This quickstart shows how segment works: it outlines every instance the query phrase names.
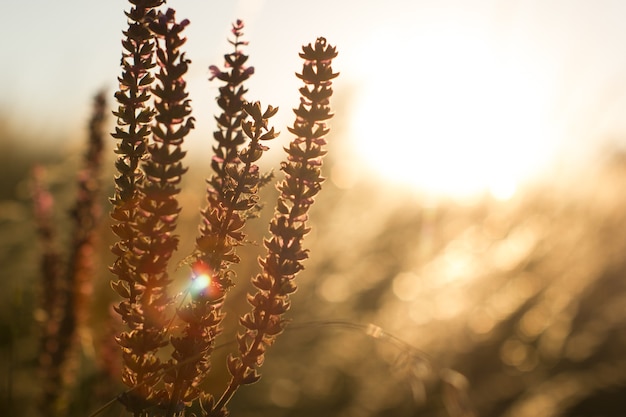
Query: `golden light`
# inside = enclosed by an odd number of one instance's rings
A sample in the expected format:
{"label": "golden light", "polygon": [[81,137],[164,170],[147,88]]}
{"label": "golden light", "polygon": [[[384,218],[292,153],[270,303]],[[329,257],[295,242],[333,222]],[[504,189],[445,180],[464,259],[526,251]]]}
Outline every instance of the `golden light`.
{"label": "golden light", "polygon": [[549,124],[549,81],[541,78],[541,73],[532,57],[521,57],[487,34],[473,28],[433,26],[407,32],[381,31],[364,43],[362,52],[352,57],[352,63],[360,74],[351,123],[352,139],[362,161],[380,175],[390,180],[406,184],[431,194],[463,197],[489,192],[496,198],[505,199],[512,196],[520,183],[539,173],[552,160],[557,142]]}
{"label": "golden light", "polygon": [[192,282],[189,290],[193,293],[200,293],[206,290],[211,284],[211,278],[206,274],[200,274],[195,277]]}

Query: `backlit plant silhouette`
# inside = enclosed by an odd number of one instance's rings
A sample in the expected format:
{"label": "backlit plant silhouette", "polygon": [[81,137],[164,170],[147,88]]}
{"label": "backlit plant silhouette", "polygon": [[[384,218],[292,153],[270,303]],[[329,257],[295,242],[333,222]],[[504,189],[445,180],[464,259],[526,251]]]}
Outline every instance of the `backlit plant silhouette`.
{"label": "backlit plant silhouette", "polygon": [[251,280],[257,292],[247,295],[251,310],[240,318],[241,330],[237,336],[239,355],[227,358],[231,379],[220,396],[203,391],[202,382],[209,377],[211,355],[222,327],[223,309],[229,290],[237,282],[231,265],[241,261],[235,250],[245,243],[244,225],[260,210],[258,190],[272,179],[270,175],[261,173],[257,163],[267,149],[267,143],[279,135],[269,123],[279,109],[246,100],[244,83],[253,73],[242,50],[243,23],[239,20],[232,26],[234,52],[225,55],[225,71],[211,65],[212,77],[225,82],[216,101],[222,110],[217,120],[211,164],[214,173],[208,180],[206,206],[201,213],[201,223],[194,252],[188,257],[192,279],[181,302],[170,294],[169,262],[179,243],[175,230],[180,207],[177,198],[185,171],[183,143],[194,124],[184,78],[190,63],[181,49],[186,41],[182,34],[189,20],[177,21],[174,10],[160,11],[163,1],[133,0],[123,46],[122,69],[116,114],[118,125],[113,135],[117,140],[117,172],[111,215],[115,222],[113,229],[118,239],[112,249],[116,259],[110,270],[117,276],[111,286],[122,299],[115,308],[127,328],[118,337],[124,363],[122,379],[128,389],[119,399],[133,416],[165,415],[181,416],[195,403],[199,403],[202,416],[226,416],[227,405],[239,387],[257,381],[266,350],[284,329],[290,294],[297,290],[294,280],[308,254],[301,243],[308,232],[308,211],[323,181],[320,170],[328,128],[325,123],[330,117],[331,80],[337,76],[330,67],[337,51],[322,38],[304,47],[300,56],[304,61],[302,72],[298,76],[304,83],[294,125],[288,129],[295,137],[286,149],[287,159],[280,165],[285,177],[277,186],[280,193],[265,245],[268,254],[259,262],[262,271]]}
{"label": "backlit plant silhouette", "polygon": [[77,177],[77,196],[70,212],[72,227],[68,254],[62,254],[53,220],[53,197],[46,187],[44,179],[46,173],[42,167],[36,167],[33,178],[33,194],[35,218],[40,242],[42,247],[41,266],[41,303],[42,323],[40,335],[39,363],[42,393],[38,406],[42,415],[47,416],[62,414],[67,406],[68,399],[64,398],[75,379],[73,364],[82,331],[87,332],[88,306],[94,272],[94,244],[97,239],[95,229],[101,213],[98,201],[101,185],[98,179],[102,166],[102,153],[104,141],[104,125],[106,102],[103,92],[95,96],[92,120],[89,124],[88,147],[82,159],[82,166]]}
{"label": "backlit plant silhouette", "polygon": [[[112,307],[121,325],[117,331],[102,331],[96,375],[115,375],[126,388],[117,396],[110,388],[94,401],[107,401],[89,416],[95,417],[117,402],[133,417],[164,416],[227,417],[229,405],[240,387],[258,382],[267,352],[287,327],[290,298],[297,288],[295,279],[309,255],[303,240],[310,230],[309,212],[324,180],[321,169],[326,150],[333,80],[339,75],[331,68],[338,51],[322,37],[302,47],[303,69],[295,75],[303,82],[293,124],[287,129],[294,138],[284,147],[285,157],[279,166],[283,177],[275,182],[278,195],[263,248],[265,253],[257,259],[242,255],[241,246],[248,244],[247,220],[258,217],[263,203],[259,191],[273,180],[273,174],[260,172],[259,162],[278,133],[271,123],[279,108],[247,99],[246,81],[255,73],[244,51],[244,23],[238,19],[232,26],[231,51],[224,55],[224,66],[209,65],[210,81],[221,82],[216,100],[221,112],[216,116],[205,201],[199,213],[198,235],[189,237],[176,234],[182,204],[179,200],[185,167],[185,141],[195,124],[185,78],[191,63],[183,51],[186,41],[183,33],[190,22],[186,19],[177,20],[174,9],[162,10],[163,0],[132,0],[124,33],[119,90],[115,93],[117,126],[111,136],[116,140],[114,190],[110,201],[114,235],[111,286],[117,299]],[[84,412],[76,402],[85,403],[73,387],[72,363],[81,357],[76,337],[85,326],[85,308],[94,271],[90,254],[98,211],[96,201],[101,156],[105,102],[102,93],[96,99],[90,130],[89,146],[78,182],[78,198],[72,212],[75,226],[66,268],[56,241],[51,215],[51,196],[44,187],[40,172],[35,177],[34,202],[42,249],[42,334],[40,342],[40,368],[43,379],[40,409],[43,415],[52,417]],[[432,366],[422,353],[376,326],[336,320],[299,324],[333,326],[357,331],[390,344],[401,350],[412,379],[422,379]],[[247,311],[239,312],[236,334],[223,335],[226,306],[241,304],[232,294],[233,286],[250,284]],[[220,356],[214,354],[218,347],[235,346],[225,360],[226,379],[212,369]],[[182,238],[196,243],[175,265],[173,259]],[[179,268],[188,269],[182,293],[173,293],[182,286],[169,273]],[[236,263],[254,271],[247,276],[236,276]],[[456,415],[473,415],[463,406]]]}
{"label": "backlit plant silhouette", "polygon": [[[106,94],[96,94],[77,179],[66,185],[76,153],[58,147],[59,167],[35,169],[31,185],[34,214],[31,218],[23,208],[19,175],[6,173],[2,178],[16,190],[10,201],[0,200],[5,275],[0,327],[0,415],[53,417],[270,415],[471,416],[621,415],[626,382],[624,302],[625,297],[626,207],[621,178],[626,174],[626,157],[620,151],[606,167],[577,184],[575,195],[551,185],[524,192],[509,203],[485,200],[468,205],[417,199],[409,192],[366,177],[347,188],[340,187],[343,164],[352,154],[330,153],[338,187],[326,187],[311,216],[313,200],[319,198],[334,78],[332,64],[337,51],[321,37],[302,47],[299,97],[294,94],[295,119],[288,129],[275,128],[278,108],[257,102],[246,87],[255,72],[248,59],[243,22],[235,20],[223,65],[206,65],[207,85],[215,85],[218,110],[213,130],[194,132],[195,105],[190,101],[185,36],[189,22],[163,6],[164,0],[132,0],[122,41],[123,54],[113,114],[118,126],[108,128]],[[212,149],[197,158],[209,172],[198,204],[187,204],[190,158],[185,155],[191,131],[206,139]],[[284,159],[275,177],[261,169],[280,129],[285,131]],[[108,132],[115,147],[114,178],[101,166]],[[60,213],[70,186],[76,194],[65,223]],[[270,227],[263,240],[257,221],[250,219],[266,215]],[[114,234],[99,222],[99,213],[110,211]],[[296,278],[311,255],[306,271],[315,279]],[[21,156],[9,146],[4,164]],[[40,265],[30,263],[36,245],[40,250]],[[108,176],[109,189],[100,191],[102,173]],[[276,181],[275,200],[264,186]],[[38,300],[33,300],[33,278],[38,278]],[[38,338],[33,338],[33,317],[37,322]],[[312,223],[315,237],[305,242]],[[296,280],[303,294],[295,300]],[[387,123],[380,119],[355,123]]]}

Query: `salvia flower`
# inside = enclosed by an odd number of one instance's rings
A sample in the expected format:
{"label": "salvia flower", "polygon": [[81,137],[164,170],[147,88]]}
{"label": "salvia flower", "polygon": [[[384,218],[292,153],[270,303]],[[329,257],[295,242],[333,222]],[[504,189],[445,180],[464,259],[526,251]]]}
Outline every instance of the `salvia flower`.
{"label": "salvia flower", "polygon": [[74,223],[74,230],[73,243],[68,262],[74,295],[75,313],[78,330],[86,329],[86,322],[88,318],[88,306],[92,290],[92,279],[95,269],[93,262],[93,253],[96,237],[94,232],[101,215],[98,199],[101,188],[100,174],[102,169],[102,157],[104,142],[104,129],[106,102],[104,92],[100,92],[94,97],[93,113],[89,125],[88,147],[83,158],[83,167],[78,175],[78,193],[74,207],[71,212]]}
{"label": "salvia flower", "polygon": [[133,7],[127,14],[129,25],[122,43],[124,50],[121,61],[122,74],[119,78],[119,89],[115,94],[119,108],[113,113],[117,118],[117,126],[112,136],[118,140],[116,152],[119,155],[115,163],[118,174],[115,178],[115,194],[111,201],[113,206],[111,216],[115,222],[112,229],[119,239],[112,247],[113,254],[117,257],[110,270],[120,279],[112,285],[117,288],[128,288],[121,294],[124,299],[117,309],[123,320],[132,328],[138,327],[137,315],[133,308],[139,294],[136,283],[135,272],[129,262],[136,237],[132,227],[138,208],[139,185],[144,177],[139,165],[146,154],[147,139],[150,133],[150,126],[153,116],[153,111],[149,104],[151,96],[150,87],[154,80],[151,70],[155,67],[154,58],[154,37],[149,28],[149,23],[156,18],[155,8],[162,4],[164,0],[132,0]]}
{"label": "salvia flower", "polygon": [[[262,272],[252,280],[258,292],[247,297],[253,310],[239,320],[245,330],[238,335],[239,355],[229,357],[227,365],[233,378],[218,401],[201,387],[211,368],[211,357],[224,315],[222,309],[228,290],[236,283],[233,265],[241,261],[236,248],[246,243],[244,228],[248,219],[260,212],[259,189],[270,181],[271,175],[260,173],[258,161],[268,149],[267,143],[279,135],[268,121],[278,112],[277,108],[247,101],[245,83],[254,72],[243,52],[243,22],[239,19],[231,26],[233,51],[224,56],[223,68],[209,66],[210,78],[222,81],[217,102],[220,109],[210,165],[213,173],[207,181],[206,207],[201,211],[201,222],[194,252],[188,259],[192,270],[190,284],[173,316],[167,318],[166,311],[175,300],[168,293],[170,279],[167,268],[180,240],[175,233],[180,207],[177,198],[184,173],[182,143],[194,125],[184,77],[190,62],[180,50],[186,40],[181,35],[189,21],[176,22],[174,10],[156,11],[164,0],[129,0],[133,6],[127,14],[130,26],[124,33],[120,88],[116,95],[118,125],[113,135],[118,141],[112,216],[115,221],[113,228],[119,239],[111,249],[117,258],[110,269],[118,276],[111,286],[123,299],[115,308],[127,329],[116,338],[123,352],[122,381],[130,388],[118,398],[135,417],[154,415],[172,417],[185,415],[193,403],[199,403],[202,416],[227,416],[226,405],[239,386],[255,382],[267,348],[284,328],[283,316],[289,307],[288,297],[296,288],[293,280],[307,255],[301,241],[308,231],[307,212],[323,181],[320,170],[327,129],[325,122],[330,116],[331,81],[336,75],[330,65],[337,52],[322,39],[303,48],[304,68],[299,77],[304,80],[301,105],[295,110],[297,119],[290,131],[298,137],[287,148],[288,159],[280,166],[286,178],[278,187],[280,194],[274,218],[270,225],[271,238],[265,241],[267,256],[260,261]],[[166,361],[161,348],[171,347],[171,358]]]}
{"label": "salvia flower", "polygon": [[39,405],[42,416],[53,416],[61,390],[61,382],[62,378],[61,369],[66,351],[59,351],[60,327],[60,322],[65,314],[64,304],[66,291],[62,288],[62,258],[58,247],[57,232],[52,219],[53,214],[54,200],[45,183],[45,170],[41,167],[36,167],[33,172],[33,194],[34,212],[38,238],[42,253],[40,260],[41,288],[40,310],[41,326],[39,353],[40,378],[42,379],[42,393]]}
{"label": "salvia flower", "polygon": [[113,206],[111,216],[115,222],[112,229],[119,239],[111,249],[116,258],[110,269],[119,279],[112,282],[112,287],[123,299],[115,309],[129,329],[118,337],[118,343],[122,346],[124,362],[122,381],[137,392],[139,399],[125,401],[126,407],[138,417],[147,405],[155,379],[153,375],[162,367],[157,359],[147,355],[148,350],[138,340],[138,333],[143,330],[143,312],[139,303],[143,288],[142,278],[135,266],[135,244],[141,239],[134,224],[138,215],[141,183],[144,178],[140,165],[146,155],[148,138],[154,112],[150,105],[151,88],[154,78],[152,71],[155,66],[154,58],[155,40],[148,26],[156,17],[156,9],[164,0],[131,0],[133,7],[126,14],[129,23],[122,44],[124,50],[121,61],[122,74],[119,78],[119,89],[115,94],[119,109],[113,113],[117,118],[117,126],[112,136],[118,140],[116,151],[118,157],[115,164],[118,174],[115,178],[115,194],[111,201]]}
{"label": "salvia flower", "polygon": [[124,360],[123,381],[134,389],[122,399],[129,410],[138,415],[151,403],[163,404],[167,402],[168,392],[155,388],[165,366],[157,356],[158,349],[168,344],[165,311],[170,302],[166,287],[170,282],[167,270],[168,262],[178,245],[178,238],[174,233],[180,208],[176,197],[180,190],[179,184],[186,170],[181,163],[185,153],[181,148],[184,139],[193,127],[193,120],[184,78],[189,61],[179,49],[187,40],[180,35],[189,21],[176,22],[174,10],[170,9],[165,13],[160,13],[148,23],[148,28],[157,40],[156,56],[159,69],[156,75],[158,82],[150,89],[154,97],[155,118],[151,126],[152,140],[146,147],[146,154],[141,165],[143,177],[137,187],[138,202],[129,225],[133,239],[129,249],[127,265],[132,273],[130,283],[122,279],[113,284],[114,289],[125,299],[117,308],[130,330],[121,334],[118,341],[122,347]]}
{"label": "salvia flower", "polygon": [[232,378],[226,390],[214,408],[215,413],[224,413],[226,405],[239,386],[256,382],[260,377],[257,370],[263,363],[266,350],[283,330],[286,322],[283,316],[290,306],[289,295],[296,290],[295,275],[303,269],[302,261],[307,258],[307,252],[302,246],[303,239],[310,229],[307,224],[309,209],[323,181],[320,171],[325,142],[324,136],[330,131],[324,122],[331,117],[329,99],[332,95],[331,82],[338,74],[333,72],[331,64],[337,53],[335,48],[327,44],[325,38],[318,38],[314,46],[310,45],[304,47],[301,56],[304,60],[303,73],[296,75],[306,83],[300,90],[302,97],[300,105],[295,111],[296,117],[293,127],[289,129],[296,137],[286,150],[288,157],[280,166],[286,177],[277,187],[280,193],[274,217],[270,224],[271,238],[264,242],[267,249],[266,258],[259,260],[263,271],[251,280],[257,290],[255,294],[248,295],[248,301],[253,309],[241,318],[240,323],[246,330],[238,335],[239,356],[228,356],[228,368]]}
{"label": "salvia flower", "polygon": [[[234,52],[224,55],[226,71],[221,71],[217,66],[211,66],[212,78],[217,78],[225,83],[219,90],[217,102],[223,112],[216,118],[218,128],[213,135],[216,143],[213,147],[214,155],[211,161],[211,167],[214,173],[207,181],[207,206],[202,212],[202,222],[192,265],[191,302],[179,309],[177,315],[184,325],[181,337],[172,337],[174,367],[167,373],[167,380],[172,392],[168,413],[172,414],[183,403],[189,404],[204,393],[197,387],[210,371],[210,357],[216,337],[221,331],[220,325],[223,318],[222,307],[225,293],[232,284],[233,271],[229,267],[240,260],[235,253],[235,247],[244,243],[245,236],[242,231],[248,212],[256,208],[256,192],[266,177],[259,175],[259,169],[252,156],[267,149],[260,145],[261,136],[268,138],[273,132],[262,132],[267,126],[267,119],[275,113],[274,108],[266,115],[266,119],[253,122],[244,121],[248,114],[260,108],[260,104],[250,105],[245,102],[244,96],[247,91],[243,84],[253,72],[251,67],[244,66],[248,58],[240,48],[247,43],[241,41],[243,22],[239,21],[233,25],[234,40],[229,41],[234,47]],[[258,135],[253,134],[252,130],[258,131]]]}
{"label": "salvia flower", "polygon": [[71,213],[73,228],[70,238],[67,259],[63,259],[56,242],[56,232],[51,220],[54,200],[43,184],[43,172],[40,168],[35,171],[34,186],[35,218],[37,222],[38,234],[43,247],[42,266],[42,311],[43,321],[40,350],[40,363],[42,387],[40,410],[45,417],[64,413],[69,401],[69,386],[75,382],[77,359],[80,355],[79,333],[85,333],[91,282],[94,272],[93,255],[95,236],[94,230],[99,216],[97,201],[100,189],[100,177],[103,142],[103,125],[106,103],[103,92],[95,96],[93,113],[89,126],[88,144],[77,179],[77,195]]}
{"label": "salvia flower", "polygon": [[[243,103],[243,111],[253,119],[243,121],[243,130],[249,139],[247,146],[239,151],[237,159],[241,163],[234,163],[227,166],[225,178],[230,186],[214,196],[217,200],[216,206],[206,208],[204,215],[205,223],[202,229],[202,236],[197,239],[196,259],[192,266],[195,280],[203,279],[203,284],[197,288],[192,288],[192,301],[178,311],[178,316],[185,323],[184,334],[181,338],[172,338],[172,343],[175,349],[174,357],[181,366],[176,367],[174,387],[180,401],[189,402],[199,397],[202,393],[198,388],[199,383],[205,378],[210,368],[210,355],[214,347],[216,337],[221,331],[220,325],[223,318],[222,308],[226,290],[233,285],[231,278],[235,273],[229,269],[230,264],[238,262],[239,258],[234,253],[235,246],[242,244],[245,236],[241,230],[245,223],[244,213],[256,207],[258,189],[263,180],[256,162],[268,148],[262,143],[275,138],[278,134],[272,128],[268,128],[268,119],[275,115],[278,109],[270,106],[262,112],[260,103]],[[212,397],[205,395],[203,401],[212,403]]]}
{"label": "salvia flower", "polygon": [[209,206],[216,206],[227,188],[232,185],[228,180],[227,166],[237,165],[241,163],[238,158],[238,153],[245,140],[241,127],[243,121],[246,115],[243,111],[243,105],[247,91],[243,84],[254,73],[254,68],[245,66],[248,56],[243,53],[241,46],[248,44],[241,40],[244,24],[239,19],[233,26],[232,32],[235,36],[234,40],[229,41],[234,47],[234,51],[224,56],[226,70],[222,71],[215,65],[209,67],[212,74],[210,80],[217,78],[225,83],[219,90],[219,95],[217,99],[217,104],[222,110],[221,114],[216,118],[218,128],[213,135],[216,143],[213,147],[214,155],[211,162],[211,166],[214,174],[208,181],[208,193],[207,197]]}

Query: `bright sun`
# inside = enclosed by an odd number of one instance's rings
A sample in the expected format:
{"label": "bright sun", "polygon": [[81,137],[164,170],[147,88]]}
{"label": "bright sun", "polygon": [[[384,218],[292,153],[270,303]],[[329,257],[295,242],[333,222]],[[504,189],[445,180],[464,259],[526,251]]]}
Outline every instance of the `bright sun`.
{"label": "bright sun", "polygon": [[[514,194],[518,185],[541,170],[552,156],[553,148],[546,116],[547,89],[531,64],[494,46],[493,41],[467,31],[431,30],[429,32],[395,36],[390,32],[379,33],[353,61],[363,77],[353,111],[352,128],[354,144],[364,162],[381,175],[393,181],[405,183],[429,193],[460,197],[489,192],[496,198],[506,199]],[[381,57],[385,63],[375,64]]]}

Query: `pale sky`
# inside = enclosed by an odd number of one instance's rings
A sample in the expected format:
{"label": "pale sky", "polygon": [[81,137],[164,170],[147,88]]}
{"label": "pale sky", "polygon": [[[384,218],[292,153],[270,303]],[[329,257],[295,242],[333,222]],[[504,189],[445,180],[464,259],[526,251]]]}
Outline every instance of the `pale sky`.
{"label": "pale sky", "polygon": [[[209,64],[222,65],[222,55],[230,50],[226,42],[232,20],[242,18],[247,24],[248,53],[257,71],[250,84],[250,98],[280,106],[286,124],[292,116],[288,109],[296,105],[299,82],[292,74],[301,68],[297,55],[302,45],[323,34],[341,53],[334,66],[342,73],[335,90],[350,102],[350,135],[364,158],[392,158],[376,147],[400,148],[423,156],[421,176],[439,176],[431,162],[441,157],[456,167],[463,166],[463,160],[491,152],[507,154],[475,180],[483,181],[495,171],[512,165],[511,179],[566,148],[580,148],[612,138],[626,138],[626,3],[622,0],[507,0],[394,0],[384,1],[346,0],[242,0],[236,1],[170,0],[167,5],[176,9],[179,19],[189,18],[187,54],[192,61],[188,82],[198,127],[205,137],[212,127],[211,117],[217,84],[207,82]],[[121,32],[126,25],[123,13],[129,4],[121,0],[13,0],[4,5],[0,44],[4,57],[0,72],[0,114],[14,126],[47,136],[66,136],[85,126],[92,95],[103,86],[113,95],[119,70]],[[459,160],[448,154],[456,147]]]}

